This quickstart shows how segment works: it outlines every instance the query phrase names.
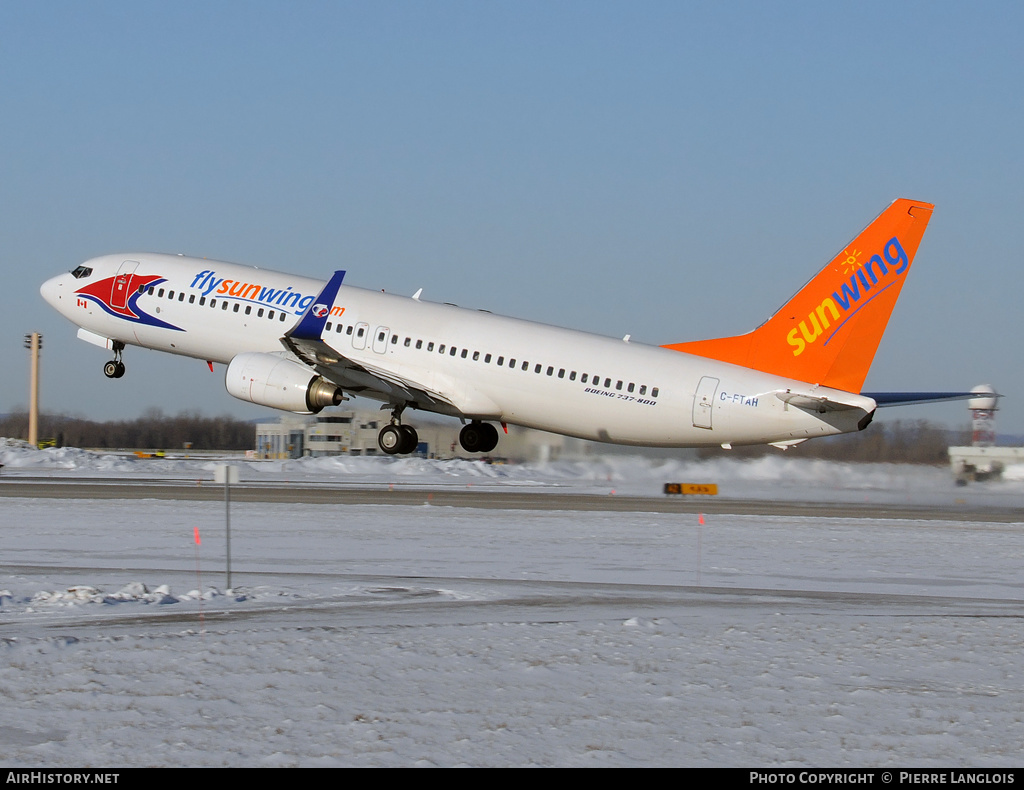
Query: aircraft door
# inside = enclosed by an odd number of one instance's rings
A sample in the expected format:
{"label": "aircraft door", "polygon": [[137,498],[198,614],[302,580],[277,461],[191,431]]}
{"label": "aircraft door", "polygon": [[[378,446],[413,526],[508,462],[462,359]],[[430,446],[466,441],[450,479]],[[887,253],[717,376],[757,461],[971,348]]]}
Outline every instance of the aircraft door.
{"label": "aircraft door", "polygon": [[367,337],[369,330],[368,324],[364,322],[356,323],[352,336],[352,344],[354,349],[361,350],[365,349],[366,345]]}
{"label": "aircraft door", "polygon": [[699,428],[712,429],[712,413],[714,398],[720,382],[717,378],[705,376],[700,379],[694,397],[692,416],[693,426]]}
{"label": "aircraft door", "polygon": [[116,309],[126,309],[132,276],[139,264],[139,261],[124,261],[120,267],[115,278],[112,286],[111,301],[112,306]]}
{"label": "aircraft door", "polygon": [[379,326],[375,331],[372,345],[373,351],[379,354],[383,354],[387,351],[387,346],[391,333],[389,327]]}

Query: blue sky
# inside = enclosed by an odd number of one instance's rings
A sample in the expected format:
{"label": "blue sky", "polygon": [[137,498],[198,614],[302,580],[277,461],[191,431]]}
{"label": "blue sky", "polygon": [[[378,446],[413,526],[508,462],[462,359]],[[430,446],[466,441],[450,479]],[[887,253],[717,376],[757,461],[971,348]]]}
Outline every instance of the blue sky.
{"label": "blue sky", "polygon": [[[33,329],[44,334],[42,408],[101,419],[136,416],[151,408],[256,417],[263,411],[232,399],[203,362],[128,348],[126,378],[108,382],[100,372],[107,352],[76,340],[74,328],[38,297],[39,282],[98,254],[126,251],[182,252],[323,277],[346,267],[346,283],[445,301],[656,344],[736,334],[758,325],[895,197],[935,202],[935,214],[865,387],[877,390],[960,389],[987,381],[1005,394],[998,428],[1024,434],[1024,376],[1019,341],[1022,186],[1022,5],[1006,2],[977,3],[397,2],[99,2],[0,3],[0,267],[3,289],[0,412],[26,406],[28,359],[21,337]],[[966,423],[966,408],[959,404],[905,408],[882,416]]]}

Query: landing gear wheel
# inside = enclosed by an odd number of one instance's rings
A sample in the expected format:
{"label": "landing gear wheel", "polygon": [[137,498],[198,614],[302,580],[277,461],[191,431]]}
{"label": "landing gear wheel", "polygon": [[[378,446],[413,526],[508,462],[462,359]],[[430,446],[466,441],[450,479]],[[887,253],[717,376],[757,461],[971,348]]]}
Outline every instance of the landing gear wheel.
{"label": "landing gear wheel", "polygon": [[121,360],[121,356],[125,346],[121,341],[112,341],[112,346],[115,356],[115,358],[104,365],[104,373],[107,378],[121,378],[125,372],[125,367]]}
{"label": "landing gear wheel", "polygon": [[383,452],[390,455],[399,454],[408,454],[414,452],[418,445],[418,434],[412,426],[389,424],[380,430],[378,437],[378,444]]}
{"label": "landing gear wheel", "polygon": [[497,431],[492,424],[477,422],[472,422],[461,429],[459,440],[461,445],[466,452],[481,453],[490,452],[496,447],[499,439]]}
{"label": "landing gear wheel", "polygon": [[418,435],[416,431],[413,427],[405,425],[397,426],[402,434],[402,442],[398,452],[402,454],[414,453],[418,445]]}
{"label": "landing gear wheel", "polygon": [[125,372],[125,367],[123,363],[118,360],[110,360],[104,366],[104,373],[107,378],[121,378]]}
{"label": "landing gear wheel", "polygon": [[498,443],[499,437],[497,430],[492,424],[486,423],[482,423],[480,427],[481,441],[479,452],[484,453],[488,453],[494,450]]}
{"label": "landing gear wheel", "polygon": [[404,436],[402,426],[390,424],[383,427],[380,431],[378,437],[378,444],[381,450],[386,454],[393,455],[402,452]]}

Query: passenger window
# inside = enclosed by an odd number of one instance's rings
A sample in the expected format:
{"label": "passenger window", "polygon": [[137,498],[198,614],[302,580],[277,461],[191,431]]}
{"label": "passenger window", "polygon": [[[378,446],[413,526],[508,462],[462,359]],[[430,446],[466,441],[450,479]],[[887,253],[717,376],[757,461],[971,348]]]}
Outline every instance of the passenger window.
{"label": "passenger window", "polygon": [[165,290],[162,288],[158,290],[157,296],[161,298],[164,296]]}
{"label": "passenger window", "polygon": [[552,366],[548,366],[546,373],[549,377],[553,374],[553,370],[554,370]]}
{"label": "passenger window", "polygon": [[204,296],[200,298],[200,306],[205,306],[206,302],[206,297]]}
{"label": "passenger window", "polygon": [[174,294],[173,290],[172,290],[168,292],[168,298],[171,300],[173,300],[174,296]]}
{"label": "passenger window", "polygon": [[216,299],[211,299],[210,301],[210,305],[212,309],[216,307]]}
{"label": "passenger window", "polygon": [[264,309],[262,308],[258,308],[257,315],[257,317],[263,317],[264,315]]}
{"label": "passenger window", "polygon": [[189,296],[189,302],[190,304],[194,304],[195,302],[195,295],[193,294]]}
{"label": "passenger window", "polygon": [[393,335],[392,334],[391,343],[392,345],[396,345],[399,339],[397,334]]}
{"label": "passenger window", "polygon": [[605,388],[610,388],[611,384],[611,379],[609,378],[605,378],[604,385]]}
{"label": "passenger window", "polygon": [[151,295],[153,295],[155,289],[152,287],[151,286],[148,290],[148,294]]}
{"label": "passenger window", "polygon": [[480,356],[480,352],[478,351],[474,351],[472,357],[473,361],[479,361]]}
{"label": "passenger window", "polygon": [[536,364],[535,368],[535,372],[536,374],[540,374],[542,369],[542,367],[540,364]]}
{"label": "passenger window", "polygon": [[467,349],[463,349],[461,353],[461,357],[462,359],[466,359],[468,355],[468,351]]}
{"label": "passenger window", "polygon": [[581,377],[581,382],[583,383],[587,383],[588,381],[588,374],[583,373]]}
{"label": "passenger window", "polygon": [[327,322],[325,325],[325,330],[327,331],[331,331],[332,329],[332,322]]}
{"label": "passenger window", "polygon": [[346,330],[346,334],[348,335],[352,335],[353,333],[353,328],[355,328],[351,325],[349,325]]}
{"label": "passenger window", "polygon": [[571,372],[569,377],[570,381],[575,381],[577,375],[576,371],[571,371]]}
{"label": "passenger window", "polygon": [[434,341],[429,341],[427,347],[428,352],[432,352],[434,349]]}
{"label": "passenger window", "polygon": [[509,362],[509,367],[511,368],[515,368],[516,366],[516,360],[514,359],[510,359]]}
{"label": "passenger window", "polygon": [[445,344],[440,344],[438,349],[439,353],[440,354],[444,354],[446,348]]}
{"label": "passenger window", "polygon": [[621,391],[623,386],[623,382],[622,380],[618,380],[616,384],[616,390],[617,390]]}
{"label": "passenger window", "polygon": [[233,307],[233,312],[238,313],[240,309],[240,305],[239,303],[235,303]]}
{"label": "passenger window", "polygon": [[491,354],[487,353],[489,354],[486,354],[484,360],[485,364],[490,363],[491,359]]}
{"label": "passenger window", "polygon": [[282,311],[279,315],[279,320],[283,323],[286,319],[287,315],[286,313]]}
{"label": "passenger window", "polygon": [[631,393],[634,391],[634,383],[630,382],[627,387],[627,391]]}
{"label": "passenger window", "polygon": [[646,385],[641,385],[639,392],[640,395],[645,395],[646,393],[646,389],[647,389]]}
{"label": "passenger window", "polygon": [[457,353],[457,348],[453,346],[453,347],[450,348],[449,355],[454,357]]}
{"label": "passenger window", "polygon": [[184,292],[180,292],[178,298],[179,303],[184,301],[184,296],[185,296]]}
{"label": "passenger window", "polygon": [[529,366],[529,365],[528,361],[524,361],[521,366],[521,370],[525,372],[526,371],[528,370]]}
{"label": "passenger window", "polygon": [[275,311],[273,310],[269,310],[268,313],[268,319],[272,321],[275,315]]}
{"label": "passenger window", "polygon": [[223,301],[222,302],[222,310],[226,310],[228,309],[229,303],[225,300]]}
{"label": "passenger window", "polygon": [[411,338],[407,337],[406,337],[404,342],[404,346],[406,347],[410,347],[411,343]]}
{"label": "passenger window", "polygon": [[251,305],[247,305],[245,309],[245,315],[250,315],[251,313]]}
{"label": "passenger window", "polygon": [[657,398],[659,394],[659,388],[657,387],[653,387],[651,393],[652,397]]}
{"label": "passenger window", "polygon": [[422,349],[423,343],[422,339],[417,339],[415,348],[419,350],[420,349]]}

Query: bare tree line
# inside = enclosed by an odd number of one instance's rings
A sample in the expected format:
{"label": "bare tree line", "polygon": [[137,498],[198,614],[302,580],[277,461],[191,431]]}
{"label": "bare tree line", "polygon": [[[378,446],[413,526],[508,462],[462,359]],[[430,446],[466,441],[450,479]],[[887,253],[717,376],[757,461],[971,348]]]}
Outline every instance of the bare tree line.
{"label": "bare tree line", "polygon": [[[60,446],[71,446],[84,448],[149,449],[177,450],[189,446],[197,450],[238,450],[253,449],[255,440],[255,424],[227,416],[206,417],[198,413],[184,412],[176,416],[165,415],[160,409],[153,408],[146,411],[141,417],[131,420],[99,422],[79,417],[60,415],[39,415],[39,441]],[[13,438],[28,438],[28,413],[8,414],[0,420],[0,435]]]}
{"label": "bare tree line", "polygon": [[[41,441],[61,446],[119,449],[183,449],[187,442],[195,450],[238,450],[253,449],[255,440],[255,424],[227,416],[207,417],[195,412],[184,412],[176,416],[165,415],[160,409],[153,408],[133,420],[99,422],[67,415],[40,415],[39,434]],[[897,420],[888,423],[876,422],[863,432],[816,439],[791,447],[786,456],[860,462],[882,462],[944,464],[948,462],[947,450],[948,446],[970,444],[969,428],[952,430],[925,420]],[[719,456],[738,458],[752,458],[781,452],[776,448],[765,446],[751,446],[726,450],[718,448],[702,449],[698,454],[703,458]],[[25,439],[28,432],[28,414],[23,412],[0,417],[0,436]]]}
{"label": "bare tree line", "polygon": [[[857,433],[814,439],[789,448],[785,454],[797,457],[858,462],[876,462],[942,464],[948,463],[947,447],[970,444],[970,428],[950,429],[926,420],[895,420],[891,422],[881,422],[877,420],[865,430]],[[780,451],[767,445],[750,447],[738,447],[728,450],[717,448],[700,450],[700,457],[705,458],[718,456],[752,458]]]}

